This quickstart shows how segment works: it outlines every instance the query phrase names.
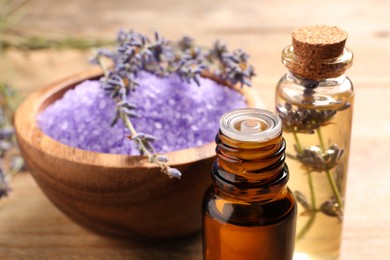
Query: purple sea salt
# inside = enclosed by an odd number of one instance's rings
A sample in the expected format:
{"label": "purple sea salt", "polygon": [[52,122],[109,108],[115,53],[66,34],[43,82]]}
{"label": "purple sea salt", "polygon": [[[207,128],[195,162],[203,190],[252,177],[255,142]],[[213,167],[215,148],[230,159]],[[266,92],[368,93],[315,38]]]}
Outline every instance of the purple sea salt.
{"label": "purple sea salt", "polygon": [[[172,75],[168,78],[160,78],[147,73],[141,73],[137,79],[140,84],[135,91],[129,94],[129,100],[137,106],[138,118],[131,119],[137,131],[153,135],[157,138],[153,144],[157,153],[163,153],[198,146],[213,141],[219,127],[219,119],[222,114],[233,109],[246,107],[246,102],[242,95],[236,91],[224,86],[219,85],[212,80],[200,78],[201,87],[193,83],[189,84],[183,81],[176,75]],[[40,127],[47,135],[60,142],[78,148],[98,152],[118,154],[127,154],[134,155],[139,154],[132,141],[126,138],[129,133],[120,120],[113,127],[109,126],[115,114],[115,101],[104,93],[99,81],[86,81],[66,92],[62,99],[58,100],[39,114],[37,119]]]}

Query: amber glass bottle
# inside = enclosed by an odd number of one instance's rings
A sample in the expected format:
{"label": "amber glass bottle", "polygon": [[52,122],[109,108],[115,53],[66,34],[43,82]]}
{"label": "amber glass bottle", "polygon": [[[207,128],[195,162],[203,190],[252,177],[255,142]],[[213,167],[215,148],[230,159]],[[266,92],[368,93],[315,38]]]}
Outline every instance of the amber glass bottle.
{"label": "amber glass bottle", "polygon": [[281,121],[276,115],[265,110],[255,109],[240,109],[225,114],[220,119],[220,130],[216,137],[216,147],[217,158],[212,167],[213,184],[206,192],[203,203],[203,245],[204,259],[211,260],[227,260],[231,259],[244,260],[285,260],[292,259],[294,248],[296,205],[294,197],[286,185],[289,177],[288,167],[285,163],[285,142],[282,136]]}

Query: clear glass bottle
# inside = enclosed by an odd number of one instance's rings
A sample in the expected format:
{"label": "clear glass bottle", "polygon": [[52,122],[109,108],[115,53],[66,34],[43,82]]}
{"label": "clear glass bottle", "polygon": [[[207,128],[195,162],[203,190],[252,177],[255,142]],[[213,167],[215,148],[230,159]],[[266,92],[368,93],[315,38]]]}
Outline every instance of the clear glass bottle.
{"label": "clear glass bottle", "polygon": [[277,86],[276,93],[276,110],[282,121],[284,134],[287,144],[286,153],[291,175],[289,185],[295,194],[298,204],[297,230],[294,259],[338,259],[340,251],[349,153],[351,132],[354,94],[352,82],[344,73],[352,64],[353,53],[344,46],[347,36],[345,32],[336,27],[322,26],[309,26],[295,30],[292,36],[293,44],[285,48],[282,53],[282,62],[289,70],[287,74],[282,77]]}
{"label": "clear glass bottle", "polygon": [[217,158],[212,167],[213,184],[205,194],[203,205],[203,244],[204,260],[228,260],[233,259],[244,260],[287,260],[293,258],[296,215],[296,206],[295,199],[291,191],[286,186],[289,176],[284,153],[286,144],[282,136],[281,120],[276,115],[265,110],[255,109],[239,109],[223,115],[220,121],[220,130],[216,137],[216,147]]}

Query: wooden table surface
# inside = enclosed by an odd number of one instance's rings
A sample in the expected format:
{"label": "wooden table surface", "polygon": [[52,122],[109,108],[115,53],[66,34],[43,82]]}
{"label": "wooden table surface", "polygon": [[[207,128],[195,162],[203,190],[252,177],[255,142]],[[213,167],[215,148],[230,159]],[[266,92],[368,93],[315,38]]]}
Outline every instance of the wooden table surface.
{"label": "wooden table surface", "polygon": [[[151,33],[156,29],[169,39],[176,39],[185,34],[193,36],[199,44],[208,45],[218,39],[228,44],[231,49],[241,48],[249,53],[258,75],[254,81],[254,87],[269,109],[273,109],[273,99],[275,84],[286,71],[280,61],[281,50],[291,41],[290,34],[294,28],[308,24],[322,24],[337,25],[349,33],[348,46],[355,54],[354,66],[347,72],[355,85],[356,97],[344,227],[341,259],[390,259],[390,171],[388,166],[390,138],[390,65],[390,1],[341,1],[331,0],[319,2],[307,1],[205,0],[116,1],[72,0],[65,1],[31,0],[28,4],[28,14],[20,24],[20,28],[40,34],[113,39],[118,28],[131,28],[144,33]],[[201,259],[201,238],[199,234],[179,241],[151,242],[133,240],[118,241],[98,236],[79,227],[67,218],[46,199],[29,174],[25,173],[15,177],[11,183],[13,190],[9,197],[0,201],[0,259]],[[89,53],[67,50],[52,50],[27,53],[11,51],[1,58],[1,76],[26,95],[55,80],[89,68],[87,61]]]}

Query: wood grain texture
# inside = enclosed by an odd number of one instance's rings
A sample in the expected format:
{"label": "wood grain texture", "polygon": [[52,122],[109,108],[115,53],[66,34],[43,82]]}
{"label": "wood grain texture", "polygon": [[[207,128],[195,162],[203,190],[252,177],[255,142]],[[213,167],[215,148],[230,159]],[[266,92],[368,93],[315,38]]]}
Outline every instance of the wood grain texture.
{"label": "wood grain texture", "polygon": [[[77,223],[99,233],[123,237],[130,236],[134,234],[156,238],[169,238],[192,234],[200,230],[201,226],[201,203],[204,192],[211,184],[211,178],[209,172],[215,159],[215,143],[213,142],[197,147],[167,153],[171,167],[179,169],[183,174],[180,180],[175,178],[169,178],[161,173],[161,169],[148,161],[145,156],[133,156],[98,153],[74,148],[54,140],[41,131],[37,124],[37,115],[49,105],[61,98],[66,92],[85,80],[96,79],[102,76],[101,70],[91,70],[57,82],[33,93],[21,104],[15,114],[15,125],[16,137],[22,155],[29,170],[39,186],[47,196],[56,206]],[[256,96],[248,95],[239,89],[245,95],[249,106],[254,106]]]}
{"label": "wood grain texture", "polygon": [[[390,198],[388,160],[390,137],[390,108],[388,104],[390,96],[390,76],[388,63],[390,59],[390,2],[381,0],[343,1],[330,0],[319,2],[299,0],[295,1],[254,0],[238,1],[231,0],[199,1],[162,0],[157,3],[151,0],[139,1],[118,1],[70,0],[61,2],[45,0],[30,0],[30,15],[21,26],[25,29],[31,29],[37,33],[60,32],[68,35],[113,37],[120,26],[150,33],[157,28],[165,37],[176,38],[187,32],[202,44],[210,44],[216,39],[227,42],[231,49],[242,48],[250,54],[258,75],[254,82],[254,89],[272,111],[274,104],[274,86],[286,70],[280,62],[280,51],[290,43],[292,29],[308,24],[324,24],[335,25],[348,32],[349,37],[346,44],[355,54],[354,66],[347,73],[355,84],[356,95],[342,247],[341,259],[387,259],[390,254]],[[135,239],[121,242],[97,236],[75,225],[49,202],[41,192],[29,174],[17,176],[12,183],[13,191],[7,199],[0,201],[0,259],[201,259],[201,240],[199,234],[187,240],[172,241],[164,244],[139,242]],[[26,95],[53,81],[90,67],[86,61],[90,54],[73,51],[51,51],[34,52],[28,55],[12,51],[3,58],[14,71],[3,76]]]}

